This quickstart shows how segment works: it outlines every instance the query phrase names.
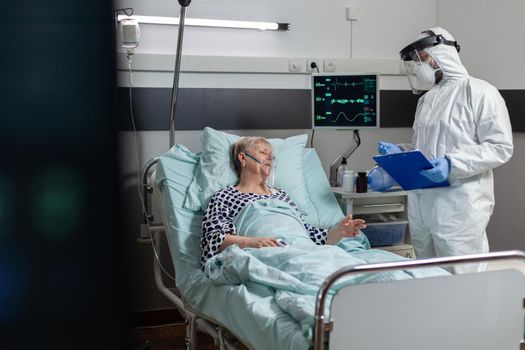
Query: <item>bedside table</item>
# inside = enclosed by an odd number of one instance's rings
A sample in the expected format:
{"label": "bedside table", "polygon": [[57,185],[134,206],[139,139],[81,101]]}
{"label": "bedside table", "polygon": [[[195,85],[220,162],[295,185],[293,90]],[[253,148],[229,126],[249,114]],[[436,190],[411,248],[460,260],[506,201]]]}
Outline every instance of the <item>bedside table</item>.
{"label": "bedside table", "polygon": [[[357,217],[368,214],[395,213],[399,219],[404,221],[408,220],[407,206],[408,202],[408,192],[401,189],[401,188],[383,192],[371,191],[365,193],[349,192],[345,191],[340,187],[333,187],[332,189],[345,215],[350,214]],[[411,243],[408,224],[407,225],[403,243],[398,244],[374,247],[374,248],[386,250],[405,257],[415,258]]]}

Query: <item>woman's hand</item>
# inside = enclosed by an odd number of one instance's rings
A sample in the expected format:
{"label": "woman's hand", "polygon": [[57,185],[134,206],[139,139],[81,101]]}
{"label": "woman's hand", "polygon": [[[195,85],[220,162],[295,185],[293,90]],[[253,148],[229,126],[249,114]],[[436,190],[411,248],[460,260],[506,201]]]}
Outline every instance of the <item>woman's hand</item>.
{"label": "woman's hand", "polygon": [[366,228],[365,221],[361,219],[352,219],[351,213],[345,217],[333,228],[328,232],[327,240],[327,244],[335,244],[344,237],[356,237],[361,231],[359,229]]}
{"label": "woman's hand", "polygon": [[259,237],[245,237],[246,241],[245,242],[245,246],[241,248],[248,247],[254,248],[271,247],[277,247],[278,245],[276,239],[277,238]]}
{"label": "woman's hand", "polygon": [[253,248],[272,247],[276,247],[278,246],[276,238],[262,237],[250,237],[240,236],[229,234],[225,234],[225,238],[219,250],[219,251],[223,251],[227,247],[236,243],[240,248],[244,248],[248,247]]}
{"label": "woman's hand", "polygon": [[360,233],[360,229],[366,228],[365,221],[361,219],[352,219],[352,215],[350,214],[344,218],[340,221],[336,227],[340,232],[343,237],[354,237]]}

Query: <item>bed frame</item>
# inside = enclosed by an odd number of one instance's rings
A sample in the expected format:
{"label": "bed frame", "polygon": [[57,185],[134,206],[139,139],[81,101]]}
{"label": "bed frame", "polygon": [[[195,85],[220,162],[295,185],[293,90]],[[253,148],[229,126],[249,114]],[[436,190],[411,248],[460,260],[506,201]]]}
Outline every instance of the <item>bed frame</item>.
{"label": "bed frame", "polygon": [[[185,319],[186,329],[185,340],[186,350],[192,350],[197,349],[197,332],[202,332],[211,336],[214,340],[215,345],[219,346],[220,350],[232,349],[233,350],[245,350],[250,348],[233,335],[226,327],[193,309],[184,299],[176,287],[168,287],[165,283],[163,277],[163,273],[158,257],[154,253],[153,266],[153,271],[155,283],[160,292],[172,302],[181,315]],[[151,208],[152,196],[161,203],[161,198],[160,193],[155,185],[155,167],[159,158],[155,157],[146,163],[143,169],[142,184],[142,195],[144,203],[143,223],[141,227],[141,235],[140,239],[143,243],[150,239],[149,243],[153,244],[156,252],[160,251],[162,242],[161,235],[166,233],[166,228],[167,221],[162,209],[161,212],[162,222],[156,222]],[[167,239],[170,252],[172,248]]]}
{"label": "bed frame", "polygon": [[[327,344],[330,349],[399,349],[410,350],[423,349],[432,350],[451,349],[502,350],[525,349],[524,335],[525,281],[525,252],[511,251],[472,255],[354,266],[341,269],[326,278],[317,295],[314,333],[314,350],[324,349]],[[331,317],[326,321],[323,314],[330,288],[339,280],[350,275],[435,266],[457,265],[466,263],[481,263],[488,268],[483,272],[373,284],[350,285],[339,290],[331,301]],[[367,300],[375,300],[373,305],[363,301]]]}
{"label": "bed frame", "polygon": [[[440,258],[354,266],[342,269],[327,277],[320,289],[317,296],[314,331],[314,349],[377,349],[381,348],[402,349],[437,349],[525,350],[525,344],[523,340],[525,297],[525,252],[511,251],[465,256]],[[325,310],[330,288],[342,278],[354,274],[424,267],[486,262],[491,263],[502,261],[518,261],[519,266],[480,273],[371,284],[352,285],[342,288],[332,299],[330,304],[331,316],[326,320],[321,310]],[[154,257],[154,277],[157,287],[175,306],[186,321],[186,350],[196,349],[198,331],[209,334],[221,349],[250,349],[251,347],[238,339],[226,327],[193,309],[188,305],[175,287],[166,287],[158,260]],[[149,237],[157,250],[160,251],[161,233],[165,232],[166,219],[162,211],[162,223],[155,223],[151,210],[151,194],[161,201],[161,197],[155,185],[155,171],[151,170],[159,158],[154,158],[147,163],[143,170],[144,225],[148,226],[147,235],[142,229],[141,239]],[[370,311],[364,300],[380,301],[379,306]],[[501,317],[493,322],[476,322],[487,317]],[[446,329],[457,329],[459,332],[440,332],[446,323]],[[382,336],[364,336],[372,329]],[[435,314],[454,315],[443,319],[436,318]],[[464,325],[468,322],[475,322],[469,328]],[[439,334],[438,340],[433,341],[435,333]],[[494,337],[499,344],[494,347]],[[386,340],[386,345],[377,340]],[[455,301],[451,307],[450,300]]]}

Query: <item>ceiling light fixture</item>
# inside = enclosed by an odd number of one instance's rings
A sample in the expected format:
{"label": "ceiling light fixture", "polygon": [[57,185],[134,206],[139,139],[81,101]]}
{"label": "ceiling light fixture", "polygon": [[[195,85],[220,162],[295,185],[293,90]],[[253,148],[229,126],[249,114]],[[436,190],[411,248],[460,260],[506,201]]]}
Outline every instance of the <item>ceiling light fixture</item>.
{"label": "ceiling light fixture", "polygon": [[[250,29],[263,30],[284,31],[289,30],[289,23],[266,22],[250,21],[220,20],[212,19],[185,18],[185,26],[217,27],[226,28]],[[117,21],[131,18],[136,20],[140,23],[150,24],[171,25],[179,25],[179,18],[173,17],[151,16],[143,16],[137,15],[130,16],[122,15],[118,15]]]}

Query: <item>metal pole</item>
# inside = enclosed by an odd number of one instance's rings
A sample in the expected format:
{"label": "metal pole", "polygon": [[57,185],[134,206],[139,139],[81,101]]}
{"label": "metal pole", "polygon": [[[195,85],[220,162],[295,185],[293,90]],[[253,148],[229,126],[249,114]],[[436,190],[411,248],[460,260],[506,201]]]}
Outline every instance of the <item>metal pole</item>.
{"label": "metal pole", "polygon": [[182,0],[178,2],[182,5],[181,6],[179,20],[179,26],[177,47],[175,64],[173,82],[173,86],[171,100],[170,118],[169,129],[169,147],[171,148],[175,143],[174,133],[175,123],[176,106],[177,100],[179,81],[181,58],[183,38],[185,18],[186,16],[186,8],[190,3],[191,0],[182,1]]}

